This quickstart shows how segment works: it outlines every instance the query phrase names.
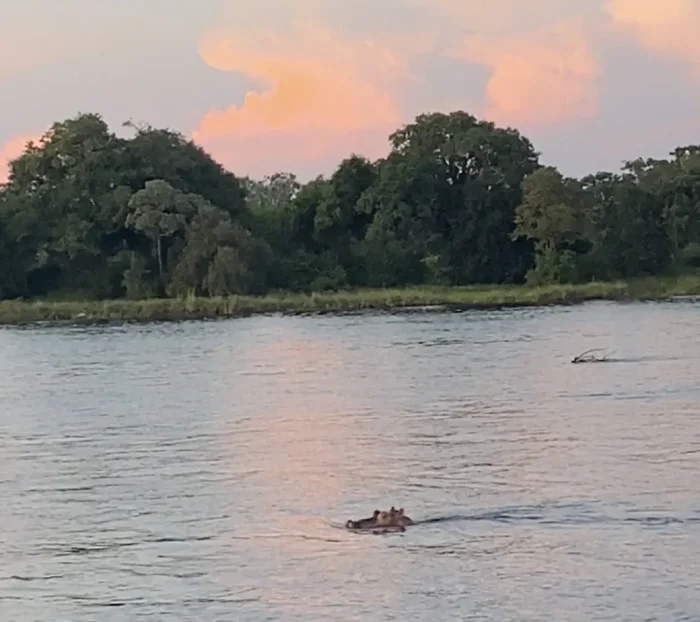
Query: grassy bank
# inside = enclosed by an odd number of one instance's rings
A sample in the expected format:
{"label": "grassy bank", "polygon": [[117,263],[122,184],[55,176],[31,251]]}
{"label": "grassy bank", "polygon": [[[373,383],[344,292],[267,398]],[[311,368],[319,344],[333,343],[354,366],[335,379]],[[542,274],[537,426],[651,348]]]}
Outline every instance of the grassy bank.
{"label": "grassy bank", "polygon": [[402,289],[357,290],[333,293],[301,294],[278,294],[259,297],[236,296],[225,298],[202,298],[60,302],[36,301],[29,302],[11,301],[0,301],[0,324],[15,325],[49,322],[86,324],[120,322],[172,321],[237,317],[269,313],[289,313],[294,314],[406,309],[413,307],[435,306],[456,309],[469,309],[570,304],[594,300],[661,300],[676,296],[700,295],[700,275],[688,275],[675,278],[651,278],[636,281],[536,287],[518,286],[452,287],[421,287]]}

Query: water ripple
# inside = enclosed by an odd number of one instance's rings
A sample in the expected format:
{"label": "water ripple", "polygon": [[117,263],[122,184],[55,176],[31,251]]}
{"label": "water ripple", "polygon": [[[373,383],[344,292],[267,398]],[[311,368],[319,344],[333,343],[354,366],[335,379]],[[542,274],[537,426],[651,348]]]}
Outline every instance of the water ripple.
{"label": "water ripple", "polygon": [[[700,504],[697,500],[700,384],[699,306],[690,303],[592,304],[564,308],[309,317],[257,317],[232,321],[112,327],[0,329],[0,595],[0,618],[20,622],[55,620],[120,622],[372,620],[568,620],[675,621],[700,619]],[[379,536],[347,533],[344,522],[390,506],[403,507],[416,523],[402,533]],[[571,356],[595,346],[615,353],[606,365],[570,365]]]}

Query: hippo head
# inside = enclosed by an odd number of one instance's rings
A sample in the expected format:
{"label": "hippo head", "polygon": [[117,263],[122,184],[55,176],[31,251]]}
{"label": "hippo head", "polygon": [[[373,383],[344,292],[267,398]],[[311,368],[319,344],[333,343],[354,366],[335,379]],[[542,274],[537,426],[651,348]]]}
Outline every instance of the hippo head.
{"label": "hippo head", "polygon": [[404,526],[407,525],[412,525],[413,521],[409,517],[404,514],[404,507],[397,510],[392,506],[390,511],[395,524]]}

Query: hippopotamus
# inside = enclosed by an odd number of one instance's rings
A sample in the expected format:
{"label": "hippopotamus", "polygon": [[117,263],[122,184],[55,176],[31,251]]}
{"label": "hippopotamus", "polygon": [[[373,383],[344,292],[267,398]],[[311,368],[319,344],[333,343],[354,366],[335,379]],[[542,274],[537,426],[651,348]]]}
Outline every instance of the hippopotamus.
{"label": "hippopotamus", "polygon": [[394,521],[399,525],[404,527],[406,526],[415,525],[411,518],[404,514],[404,507],[397,510],[392,505],[390,512]]}
{"label": "hippopotamus", "polygon": [[396,532],[401,532],[405,531],[405,527],[414,524],[411,518],[404,514],[404,508],[397,510],[393,505],[388,512],[386,511],[375,510],[372,517],[358,520],[348,520],[345,526],[347,529],[355,531],[371,531],[376,534]]}

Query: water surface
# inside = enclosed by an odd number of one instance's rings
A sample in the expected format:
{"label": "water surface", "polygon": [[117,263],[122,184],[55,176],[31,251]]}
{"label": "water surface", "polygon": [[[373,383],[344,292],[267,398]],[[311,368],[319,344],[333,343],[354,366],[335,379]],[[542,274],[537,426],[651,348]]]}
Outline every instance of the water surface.
{"label": "water surface", "polygon": [[[691,303],[591,304],[576,307],[457,313],[258,318],[129,327],[0,329],[0,618],[13,622],[339,621],[700,620],[700,306]],[[346,518],[360,518],[392,505],[403,508],[418,524],[399,536],[360,536],[341,529]],[[571,366],[572,356],[593,347],[608,348],[614,362]]]}

